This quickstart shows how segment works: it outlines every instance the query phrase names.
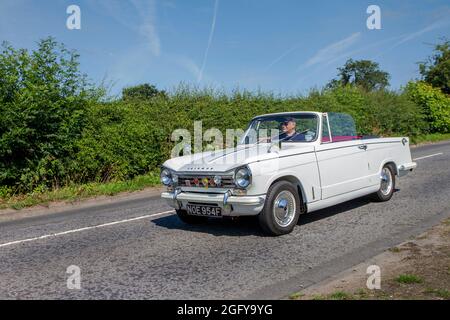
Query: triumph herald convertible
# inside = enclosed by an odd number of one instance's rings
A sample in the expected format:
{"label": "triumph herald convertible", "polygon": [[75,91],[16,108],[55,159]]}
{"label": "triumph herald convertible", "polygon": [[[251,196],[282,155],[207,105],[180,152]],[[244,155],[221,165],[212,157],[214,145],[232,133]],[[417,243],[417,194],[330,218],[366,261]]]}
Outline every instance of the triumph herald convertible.
{"label": "triumph herald convertible", "polygon": [[163,164],[161,172],[161,182],[167,187],[167,191],[161,194],[174,209],[183,222],[191,224],[200,222],[209,217],[242,216],[256,215],[262,228],[269,235],[283,235],[291,232],[296,225],[300,214],[312,212],[360,197],[369,195],[376,201],[389,201],[395,192],[396,179],[405,175],[416,167],[416,163],[412,161],[408,137],[383,138],[357,135],[353,118],[349,115],[340,113],[298,112],[261,115],[254,118],[237,146],[232,148],[193,154],[170,159]]}

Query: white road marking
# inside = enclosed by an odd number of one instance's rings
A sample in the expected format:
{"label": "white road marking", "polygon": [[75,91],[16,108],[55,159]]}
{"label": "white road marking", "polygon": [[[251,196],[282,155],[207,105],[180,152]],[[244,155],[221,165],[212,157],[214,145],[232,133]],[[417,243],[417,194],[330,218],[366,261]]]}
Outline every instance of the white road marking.
{"label": "white road marking", "polygon": [[120,224],[154,217],[174,212],[174,210],[171,210],[158,213],[141,216],[133,218],[116,221],[111,222],[98,225],[91,226],[75,229],[70,230],[57,233],[49,234],[31,238],[20,240],[0,244],[0,248],[9,246],[17,244],[35,241],[55,237],[75,233],[95,229]]}
{"label": "white road marking", "polygon": [[441,155],[443,155],[443,153],[438,153],[429,155],[426,156],[420,157],[413,159],[414,161],[419,160],[420,160],[436,156]]}

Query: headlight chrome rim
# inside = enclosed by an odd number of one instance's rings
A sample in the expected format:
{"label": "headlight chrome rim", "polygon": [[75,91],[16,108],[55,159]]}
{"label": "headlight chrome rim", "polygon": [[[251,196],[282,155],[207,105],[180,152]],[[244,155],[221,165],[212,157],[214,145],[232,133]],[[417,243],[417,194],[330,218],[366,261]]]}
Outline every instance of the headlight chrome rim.
{"label": "headlight chrome rim", "polygon": [[249,187],[251,185],[252,181],[252,174],[250,169],[246,166],[244,166],[236,169],[234,175],[234,181],[237,188],[241,189],[245,189]]}
{"label": "headlight chrome rim", "polygon": [[160,175],[160,180],[162,184],[166,186],[170,186],[172,185],[174,181],[173,178],[172,173],[169,169],[165,168],[162,168]]}

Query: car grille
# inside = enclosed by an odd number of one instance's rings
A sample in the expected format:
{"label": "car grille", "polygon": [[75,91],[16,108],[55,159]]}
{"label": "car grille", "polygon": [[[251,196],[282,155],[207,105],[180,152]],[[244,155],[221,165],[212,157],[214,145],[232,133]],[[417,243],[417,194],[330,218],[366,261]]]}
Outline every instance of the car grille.
{"label": "car grille", "polygon": [[197,176],[178,176],[178,185],[181,187],[189,187],[212,188],[235,188],[234,180],[232,176],[221,176],[221,182],[218,187],[214,182],[214,176],[209,175]]}

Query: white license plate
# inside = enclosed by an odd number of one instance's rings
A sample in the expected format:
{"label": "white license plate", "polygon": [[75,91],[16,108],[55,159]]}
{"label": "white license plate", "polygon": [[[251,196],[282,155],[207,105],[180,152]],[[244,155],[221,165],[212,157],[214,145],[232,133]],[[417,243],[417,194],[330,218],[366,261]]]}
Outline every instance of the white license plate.
{"label": "white license plate", "polygon": [[221,212],[221,208],[219,207],[211,206],[199,205],[187,204],[186,209],[187,209],[187,213],[191,215],[202,216],[206,216],[219,217],[222,215]]}

